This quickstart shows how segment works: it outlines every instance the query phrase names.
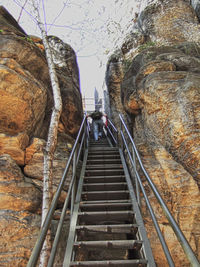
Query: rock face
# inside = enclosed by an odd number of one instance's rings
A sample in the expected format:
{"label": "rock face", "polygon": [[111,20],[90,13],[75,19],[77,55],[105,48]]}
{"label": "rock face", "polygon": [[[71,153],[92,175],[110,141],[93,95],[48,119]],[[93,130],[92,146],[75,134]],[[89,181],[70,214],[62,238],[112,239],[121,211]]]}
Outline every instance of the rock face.
{"label": "rock face", "polygon": [[[126,110],[131,113],[136,114],[133,130],[135,140],[143,159],[145,166],[171,211],[195,251],[198,255],[199,231],[198,227],[200,219],[198,215],[200,202],[198,184],[200,185],[199,181],[200,143],[200,134],[199,130],[200,122],[200,117],[199,100],[200,102],[199,85],[200,57],[198,56],[200,49],[195,44],[187,43],[189,44],[180,45],[173,47],[150,48],[139,54],[134,60],[122,83],[123,101]],[[176,242],[166,220],[162,214],[159,207],[154,202],[154,207],[159,218],[159,222],[163,233],[171,249],[171,252],[176,261],[177,266],[189,266],[183,255],[180,260],[180,248],[178,249]],[[154,235],[150,225],[147,225],[150,235],[150,240],[154,240]],[[163,261],[161,254],[154,253],[158,263]],[[152,249],[157,252],[158,247],[153,242]]]}
{"label": "rock face", "polygon": [[[126,112],[128,122],[136,144],[145,167],[190,244],[196,255],[200,255],[200,235],[199,226],[200,218],[199,214],[200,204],[199,183],[200,157],[200,112],[199,103],[200,99],[199,74],[200,70],[199,23],[194,11],[187,1],[141,1],[141,11],[138,15],[135,27],[139,33],[134,32],[131,38],[124,40],[124,46],[114,54],[108,62],[107,73],[107,83],[110,96],[111,110],[115,111],[115,121],[117,112]],[[160,226],[168,245],[176,266],[190,266],[182,251],[167,220],[150,191],[147,182],[143,181],[150,198]],[[148,234],[156,261],[158,266],[168,266],[157,238],[147,211],[144,201],[142,201],[142,210]],[[113,66],[120,66],[120,75],[115,75],[118,73]],[[127,71],[127,62],[129,66]]]}
{"label": "rock face", "polygon": [[145,37],[158,44],[170,44],[183,42],[192,40],[199,43],[199,25],[197,17],[195,15],[194,11],[188,1],[177,0],[176,2],[172,0],[165,1],[157,0],[147,6],[141,13],[138,19],[139,26],[143,33]]}
{"label": "rock face", "polygon": [[[0,211],[1,215],[0,220],[0,251],[1,249],[0,262],[0,266],[26,266],[37,237],[40,226],[40,220],[42,193],[43,165],[43,149],[46,143],[46,140],[53,102],[52,92],[46,59],[44,52],[44,48],[40,38],[32,37],[31,39],[4,8],[0,6],[0,112],[0,192],[1,196],[0,201]],[[59,125],[58,144],[55,155],[54,166],[54,178],[53,185],[54,191],[61,177],[74,142],[74,139],[79,129],[83,114],[81,96],[79,88],[79,74],[75,54],[71,47],[64,43],[59,39],[55,37],[49,37],[50,42],[54,50],[54,59],[62,96],[63,104],[63,108]],[[69,182],[71,177],[70,172],[65,185],[65,190],[62,194],[58,204],[58,208],[61,206],[67,194]],[[56,261],[59,262],[59,256]]]}
{"label": "rock face", "polygon": [[0,234],[1,238],[0,247],[1,251],[0,260],[0,266],[12,266],[16,264],[19,266],[25,266],[29,257],[40,227],[40,216],[37,214],[40,208],[42,195],[40,190],[35,186],[31,179],[25,178],[20,169],[13,159],[8,155],[0,155],[0,185],[1,199],[0,197],[1,215]]}
{"label": "rock face", "polygon": [[65,132],[75,137],[77,133],[82,120],[83,115],[82,108],[82,103],[79,86],[79,72],[75,54],[72,48],[67,44],[58,38],[54,36],[49,36],[48,38],[50,45],[53,50],[53,56],[54,54],[53,60],[57,67],[57,72],[59,76],[59,82],[61,91],[63,106],[63,111],[61,115],[61,121],[64,126]]}

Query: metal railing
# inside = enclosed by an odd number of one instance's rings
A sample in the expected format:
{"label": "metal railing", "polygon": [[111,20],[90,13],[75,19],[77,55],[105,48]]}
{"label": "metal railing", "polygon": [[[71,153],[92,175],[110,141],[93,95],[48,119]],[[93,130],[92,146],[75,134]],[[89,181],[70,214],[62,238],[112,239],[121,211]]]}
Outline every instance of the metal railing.
{"label": "metal railing", "polygon": [[[168,262],[170,267],[174,266],[173,260],[170,254],[156,218],[138,172],[136,164],[139,164],[140,167],[153,192],[162,208],[183,249],[192,267],[199,267],[200,265],[188,242],[168,209],[165,203],[144,167],[133,139],[123,119],[122,115],[120,115],[120,131],[119,133],[111,120],[108,120],[107,131],[116,147],[118,144],[118,135],[121,135],[122,142],[124,149],[133,168],[135,179],[133,182],[135,186],[136,196],[139,206],[140,204],[140,192],[142,192],[154,224],[156,230]],[[65,200],[55,236],[50,256],[48,263],[48,267],[53,266],[54,261],[65,218],[66,212],[69,207],[69,202],[71,199],[71,212],[73,208],[76,191],[76,168],[82,153],[88,145],[88,137],[89,133],[87,120],[85,115],[78,134],[67,163],[62,177],[55,194],[50,208],[45,221],[40,231],[37,241],[33,250],[27,266],[30,267],[35,267],[37,263],[46,235],[51,223],[61,193],[63,189],[66,178],[71,166],[72,169],[72,178],[69,187],[67,196]]]}
{"label": "metal railing", "polygon": [[107,122],[106,131],[107,129],[107,136],[110,137],[111,140],[113,140],[113,145],[116,146],[118,145],[118,131],[110,119],[108,119]]}
{"label": "metal railing", "polygon": [[53,219],[53,216],[60,196],[63,189],[66,178],[69,171],[70,167],[72,168],[72,178],[69,187],[67,197],[66,197],[62,211],[58,225],[56,233],[52,247],[50,257],[48,263],[48,267],[54,266],[53,265],[58,245],[59,240],[61,235],[63,225],[65,218],[66,212],[69,207],[69,202],[71,198],[71,212],[74,204],[74,200],[76,192],[76,173],[77,165],[79,161],[81,154],[87,146],[88,140],[88,131],[86,115],[85,114],[76,139],[70,155],[65,168],[64,172],[59,184],[56,192],[53,199],[49,210],[46,218],[43,225],[40,230],[38,238],[32,252],[31,256],[27,265],[27,267],[35,267],[37,263],[47,232]]}
{"label": "metal railing", "polygon": [[[148,208],[157,233],[164,252],[167,260],[170,267],[174,266],[174,263],[169,251],[168,247],[166,243],[151,205],[139,174],[136,167],[140,167],[140,168],[144,175],[158,202],[162,208],[166,217],[170,224],[178,240],[182,247],[184,252],[190,263],[194,267],[199,267],[200,265],[198,260],[188,242],[175,220],[161,196],[159,192],[145,169],[133,139],[127,127],[121,114],[119,115],[120,121],[120,133],[122,141],[122,145],[124,149],[128,155],[129,160],[134,172],[135,181],[133,181],[137,199],[139,206],[140,204],[140,193],[141,191],[146,202]],[[136,166],[138,162],[139,166],[137,166]]]}

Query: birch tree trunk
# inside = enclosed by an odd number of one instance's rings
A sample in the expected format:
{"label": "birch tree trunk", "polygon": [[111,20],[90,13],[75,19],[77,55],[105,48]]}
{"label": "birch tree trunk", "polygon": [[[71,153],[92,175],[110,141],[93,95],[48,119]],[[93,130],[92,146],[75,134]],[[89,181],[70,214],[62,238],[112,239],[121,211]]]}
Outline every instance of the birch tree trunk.
{"label": "birch tree trunk", "polygon": [[[37,22],[40,29],[45,50],[47,62],[48,64],[49,72],[52,88],[53,93],[54,105],[51,117],[46,146],[44,150],[44,161],[43,184],[43,191],[42,214],[42,218],[41,225],[43,225],[45,219],[49,209],[52,198],[52,180],[53,178],[52,173],[54,153],[56,148],[57,140],[58,124],[62,109],[62,102],[60,90],[58,80],[52,55],[44,25],[41,20],[39,12],[39,8],[35,4],[34,0],[32,0],[33,6],[36,13],[37,18]],[[51,248],[50,233],[50,229],[43,246],[40,257],[40,267],[46,267],[47,265],[50,252]]]}

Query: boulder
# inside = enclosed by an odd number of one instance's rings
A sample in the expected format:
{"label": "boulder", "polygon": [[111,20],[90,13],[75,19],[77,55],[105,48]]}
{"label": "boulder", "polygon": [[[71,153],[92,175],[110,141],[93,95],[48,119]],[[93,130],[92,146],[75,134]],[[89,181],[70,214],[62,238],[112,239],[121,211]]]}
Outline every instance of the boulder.
{"label": "boulder", "polygon": [[5,134],[0,134],[0,154],[8,154],[15,160],[18,165],[24,165],[25,161],[25,148],[28,146],[29,142],[29,138],[27,134],[23,133],[19,133],[18,135],[14,136],[9,136]]}
{"label": "boulder", "polygon": [[[33,178],[35,183],[42,189],[43,185],[42,180],[43,182],[43,164],[44,158],[43,149],[46,144],[45,140],[37,138],[33,138],[32,143],[26,148],[25,159],[25,163],[24,172],[27,177]],[[53,167],[53,192],[55,192],[63,174],[68,158],[72,148],[73,139],[65,134],[59,134],[57,148],[54,156]],[[60,200],[60,202],[64,202],[68,188],[71,178],[72,171],[70,167],[65,184],[64,190],[62,193]]]}
{"label": "boulder", "polygon": [[164,45],[180,43],[188,41],[200,42],[199,29],[199,24],[198,19],[192,7],[188,1],[176,0],[178,1],[169,0],[165,1],[159,0],[155,0],[153,1],[149,1],[146,7],[140,14],[138,18],[138,23],[141,31],[146,38],[147,42],[152,41],[160,45]]}
{"label": "boulder", "polygon": [[37,129],[38,125],[40,125],[44,118],[46,105],[46,89],[27,71],[13,59],[7,58],[2,58],[0,61],[0,76],[1,80],[0,89],[0,131],[7,134],[14,135],[20,132],[23,132],[29,135],[33,135]]}

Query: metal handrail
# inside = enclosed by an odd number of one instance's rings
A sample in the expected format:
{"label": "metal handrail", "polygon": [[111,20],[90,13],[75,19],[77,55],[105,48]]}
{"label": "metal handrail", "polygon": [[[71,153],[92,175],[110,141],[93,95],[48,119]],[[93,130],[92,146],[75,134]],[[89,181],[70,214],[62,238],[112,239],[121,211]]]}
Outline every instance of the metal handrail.
{"label": "metal handrail", "polygon": [[[68,160],[62,177],[58,186],[47,215],[43,225],[40,230],[39,235],[32,252],[31,256],[27,265],[27,267],[35,267],[39,258],[45,238],[53,217],[60,195],[63,189],[66,178],[71,164],[75,164],[72,178],[70,183],[68,192],[63,208],[57,230],[52,249],[52,254],[49,260],[48,267],[53,265],[54,260],[56,251],[62,228],[69,202],[74,185],[76,177],[76,167],[78,163],[82,148],[83,150],[85,142],[87,146],[87,140],[88,136],[87,133],[86,116],[85,114],[82,122],[76,139]],[[80,141],[81,138],[81,143]],[[79,145],[80,142],[80,147]],[[78,149],[78,154],[77,152]]]}
{"label": "metal handrail", "polygon": [[111,137],[114,142],[115,146],[118,144],[118,131],[111,120],[109,119],[107,120],[108,124],[106,127],[107,130]]}
{"label": "metal handrail", "polygon": [[131,163],[135,172],[136,176],[136,180],[137,180],[139,184],[150,212],[151,216],[157,232],[164,251],[166,257],[170,266],[174,266],[174,264],[170,254],[163,236],[161,231],[160,230],[157,220],[155,216],[147,195],[144,188],[140,177],[136,169],[136,162],[132,157],[129,149],[127,143],[126,139],[123,133],[122,127],[122,125],[131,143],[134,152],[141,168],[155,196],[163,210],[171,226],[189,261],[193,267],[199,267],[200,265],[198,260],[188,242],[183,233],[176,222],[169,210],[167,206],[161,196],[155,185],[152,181],[150,177],[145,169],[133,139],[127,127],[121,114],[119,115],[120,119],[120,129],[121,127],[120,133],[122,137],[122,140],[127,150],[129,157]]}

